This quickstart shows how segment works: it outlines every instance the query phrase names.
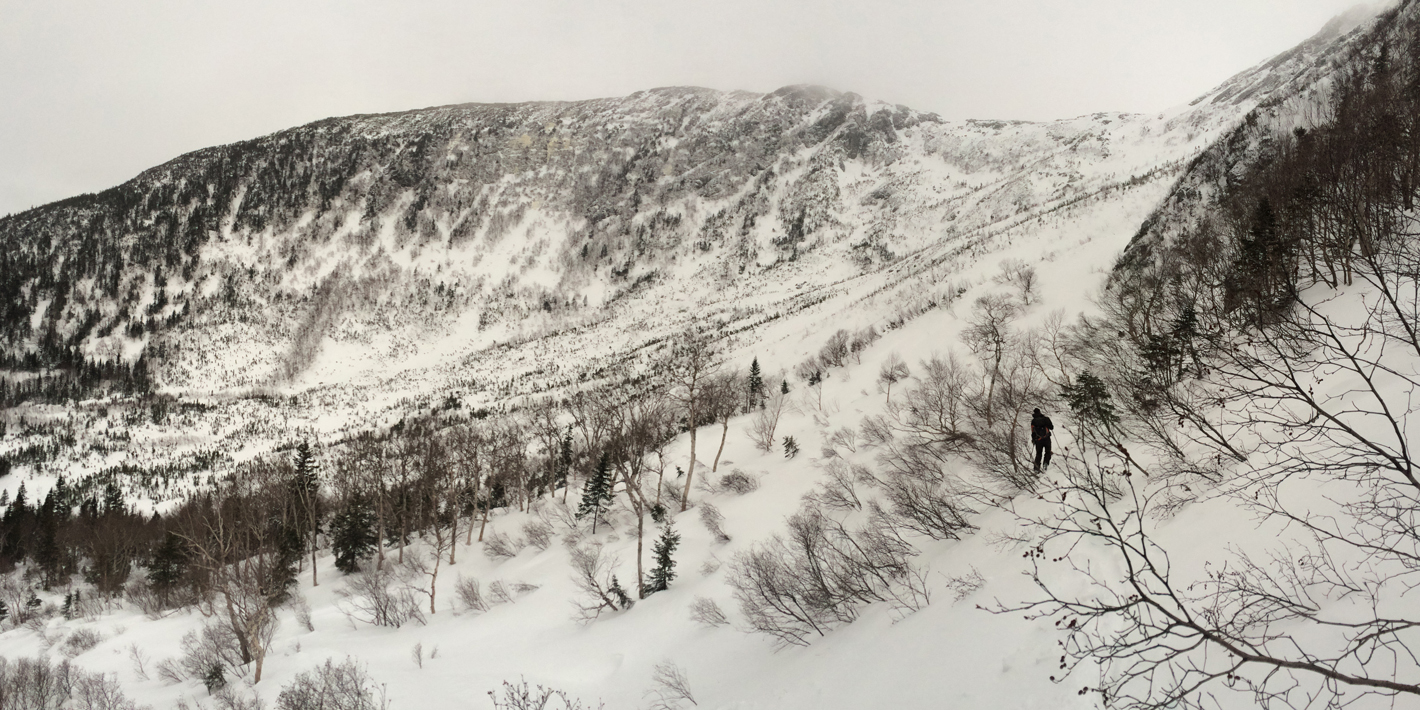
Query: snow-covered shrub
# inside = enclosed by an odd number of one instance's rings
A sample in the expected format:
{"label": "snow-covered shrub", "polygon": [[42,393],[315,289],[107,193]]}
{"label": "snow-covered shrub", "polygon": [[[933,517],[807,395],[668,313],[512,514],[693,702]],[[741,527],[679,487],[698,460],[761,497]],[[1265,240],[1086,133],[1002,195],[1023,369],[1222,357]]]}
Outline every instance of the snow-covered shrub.
{"label": "snow-covered shrub", "polygon": [[656,665],[653,672],[653,688],[647,693],[653,700],[649,710],[677,710],[682,707],[682,701],[687,701],[692,705],[698,705],[693,696],[686,672],[669,660]]}
{"label": "snow-covered shrub", "polygon": [[61,645],[61,653],[70,658],[77,656],[93,648],[103,640],[103,635],[98,630],[90,628],[82,628],[76,630],[69,635]]}
{"label": "snow-covered shrub", "polygon": [[61,708],[80,710],[137,710],[137,706],[123,694],[117,680],[103,675],[85,672],[64,660],[52,664],[45,659],[11,658],[0,656],[0,706],[17,710],[57,710]]}
{"label": "snow-covered shrub", "polygon": [[832,460],[824,467],[829,477],[813,495],[814,500],[829,508],[839,510],[858,510],[862,508],[862,502],[857,491],[856,484],[858,480],[863,480],[864,475],[871,479],[871,475],[866,468],[858,464],[850,465],[840,460]]}
{"label": "snow-covered shrub", "polygon": [[848,427],[841,427],[833,432],[829,437],[826,445],[834,451],[834,456],[840,456],[840,449],[853,453],[857,453],[857,432]]}
{"label": "snow-covered shrub", "polygon": [[1015,289],[1023,306],[1029,306],[1037,300],[1039,296],[1037,272],[1034,267],[1019,259],[1006,259],[1000,265],[1000,272],[992,278],[994,283]]}
{"label": "snow-covered shrub", "polygon": [[821,349],[818,355],[818,362],[827,367],[841,367],[846,364],[847,359],[851,352],[852,337],[847,330],[841,329],[833,334]]}
{"label": "snow-covered shrub", "polygon": [[812,636],[821,635],[834,626],[854,621],[862,604],[887,602],[900,611],[918,610],[929,601],[923,573],[910,562],[917,553],[885,515],[873,515],[866,526],[854,532],[810,503],[789,519],[788,538],[777,536],[735,556],[728,581],[752,630],[771,636],[784,645],[807,645]]}
{"label": "snow-covered shrub", "polygon": [[766,453],[773,450],[776,439],[775,434],[782,414],[788,403],[787,395],[778,390],[774,390],[766,399],[763,407],[756,411],[747,432],[751,440],[757,448]]}
{"label": "snow-covered shrub", "polygon": [[870,325],[854,333],[849,344],[849,350],[855,359],[855,363],[861,364],[861,356],[864,351],[881,337],[876,328]]}
{"label": "snow-covered shrub", "polygon": [[76,710],[138,710],[136,704],[125,696],[119,683],[116,678],[98,674],[79,671],[71,691],[72,707]]}
{"label": "snow-covered shrub", "polygon": [[179,698],[174,707],[178,710],[206,710],[210,708],[214,710],[264,710],[264,705],[259,697],[254,691],[249,689],[243,690],[227,685],[210,694],[209,705],[195,698]]}
{"label": "snow-covered shrub", "polygon": [[738,469],[734,469],[720,478],[717,487],[720,492],[732,493],[741,495],[749,493],[759,489],[759,480]]}
{"label": "snow-covered shrub", "polygon": [[341,597],[340,608],[349,618],[369,624],[397,628],[412,621],[424,624],[425,620],[417,600],[411,590],[390,570],[373,569],[345,577],[345,585],[336,593]]}
{"label": "snow-covered shrub", "polygon": [[9,620],[17,626],[24,624],[32,614],[26,603],[30,595],[30,590],[19,577],[20,572],[0,576],[0,601],[3,601],[9,612]]}
{"label": "snow-covered shrub", "polygon": [[135,607],[151,618],[157,618],[167,608],[145,576],[135,575],[129,579],[124,588],[124,597]]}
{"label": "snow-covered shrub", "polygon": [[513,595],[506,584],[501,580],[495,580],[489,584],[487,597],[489,602],[495,605],[509,603],[513,602]]}
{"label": "snow-covered shrub", "polygon": [[299,624],[308,631],[315,631],[312,618],[310,605],[303,595],[296,595],[290,604],[294,609],[295,615]]}
{"label": "snow-covered shrub", "polygon": [[14,705],[42,710],[60,707],[70,696],[74,683],[81,672],[66,659],[52,665],[46,659],[10,658],[0,655],[0,697],[17,699]]}
{"label": "snow-covered shrub", "polygon": [[715,627],[729,624],[728,619],[721,608],[714,600],[707,597],[696,597],[691,606],[691,619],[705,626]]}
{"label": "snow-covered shrub", "polygon": [[456,580],[455,593],[459,601],[467,611],[483,612],[488,610],[489,602],[484,598],[479,580],[471,577],[467,578],[461,576]]}
{"label": "snow-covered shrub", "polygon": [[[591,706],[583,704],[581,700],[572,698],[564,691],[538,685],[534,691],[524,680],[517,685],[504,680],[501,697],[497,691],[490,691],[489,696],[493,703],[495,710],[594,710]],[[599,710],[605,706],[599,703],[595,708]]]}
{"label": "snow-covered shrub", "polygon": [[167,661],[159,664],[159,675],[172,682],[183,682],[189,679],[205,679],[215,669],[228,669],[239,676],[245,664],[237,637],[226,624],[206,624],[198,631],[191,631],[185,634],[180,641],[181,655],[175,664]]}
{"label": "snow-covered shrub", "polygon": [[953,594],[953,600],[958,602],[969,596],[985,584],[985,580],[977,568],[973,567],[969,573],[958,576],[948,576],[945,586]]}
{"label": "snow-covered shrub", "polygon": [[906,528],[937,540],[959,539],[962,534],[977,529],[968,521],[966,516],[976,512],[963,504],[959,496],[950,493],[939,483],[903,475],[896,475],[888,478],[883,487],[887,500],[891,503],[895,521]]}
{"label": "snow-covered shrub", "polygon": [[555,531],[551,525],[540,520],[526,522],[521,529],[528,543],[540,550],[546,550],[550,545]]}
{"label": "snow-covered shrub", "polygon": [[527,545],[526,541],[520,538],[513,538],[492,529],[484,539],[484,554],[492,560],[506,560],[515,556]]}
{"label": "snow-covered shrub", "polygon": [[579,620],[589,622],[598,618],[603,611],[618,611],[631,608],[633,601],[622,586],[614,573],[618,560],[613,556],[605,555],[601,544],[592,543],[570,550],[571,562],[574,572],[574,581],[582,594],[575,602]]}
{"label": "snow-covered shrub", "polygon": [[338,665],[325,658],[325,665],[299,674],[282,688],[275,701],[276,710],[379,710],[388,709],[389,703],[375,685],[368,673],[352,659],[346,659]]}
{"label": "snow-covered shrub", "polygon": [[724,516],[714,505],[707,502],[699,505],[699,516],[708,531],[715,537],[716,541],[722,543],[729,542],[731,538],[724,532],[723,527]]}

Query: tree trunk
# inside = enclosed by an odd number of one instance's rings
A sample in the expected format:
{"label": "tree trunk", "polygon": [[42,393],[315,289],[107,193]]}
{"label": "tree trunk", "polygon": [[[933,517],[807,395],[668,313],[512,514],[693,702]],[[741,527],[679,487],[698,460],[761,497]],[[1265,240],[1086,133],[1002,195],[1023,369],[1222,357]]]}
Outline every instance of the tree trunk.
{"label": "tree trunk", "polygon": [[688,506],[689,495],[693,478],[696,460],[696,442],[697,430],[695,418],[696,413],[693,406],[689,410],[690,444],[690,460],[686,476],[686,480],[681,502],[681,512],[684,512]]}
{"label": "tree trunk", "polygon": [[473,534],[474,522],[477,517],[477,501],[481,492],[481,480],[475,475],[475,484],[473,492],[473,499],[475,503],[468,530],[467,535],[466,545],[471,545],[473,541]]}
{"label": "tree trunk", "polygon": [[[429,592],[430,600],[430,615],[436,614],[436,583],[440,560],[440,550],[439,548],[442,544],[442,538],[436,532],[435,548],[433,558],[433,567],[430,576],[430,588]],[[451,538],[451,542],[455,541],[455,538]]]}
{"label": "tree trunk", "polygon": [[383,566],[386,557],[385,552],[386,529],[383,511],[383,506],[379,506],[380,512],[377,516],[377,525],[378,529],[377,544],[377,570],[383,571]]}
{"label": "tree trunk", "polygon": [[248,636],[245,625],[240,622],[240,617],[236,610],[229,594],[223,590],[223,595],[225,599],[230,625],[235,633],[239,648],[239,651],[243,664],[250,663],[255,659],[248,642]]}
{"label": "tree trunk", "polygon": [[645,578],[643,564],[644,516],[641,509],[643,506],[636,506],[637,520],[637,559],[638,585],[638,597],[645,599],[645,594],[644,584]]}
{"label": "tree trunk", "polygon": [[[254,670],[253,684],[258,684],[261,680],[265,657],[267,649],[264,643],[256,642],[251,644],[255,663]],[[267,622],[259,616],[260,621],[257,625],[258,629]],[[260,612],[261,616],[272,613],[269,608]]]}
{"label": "tree trunk", "polygon": [[458,511],[455,503],[451,503],[452,513],[451,518],[449,558],[451,566],[456,564],[457,532]]}
{"label": "tree trunk", "polygon": [[729,422],[729,417],[727,416],[723,421],[722,436],[712,467],[712,473],[717,472],[719,463],[727,437]]}

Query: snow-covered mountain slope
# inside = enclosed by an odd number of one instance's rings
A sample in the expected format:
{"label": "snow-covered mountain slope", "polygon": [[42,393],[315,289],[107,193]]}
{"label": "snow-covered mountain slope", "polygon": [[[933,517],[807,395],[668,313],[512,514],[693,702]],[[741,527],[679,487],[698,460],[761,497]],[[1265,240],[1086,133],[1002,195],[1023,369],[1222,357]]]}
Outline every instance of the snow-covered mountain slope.
{"label": "snow-covered mountain slope", "polygon": [[1290,53],[1237,77],[1192,105],[1157,116],[1101,114],[1054,122],[967,121],[957,123],[817,87],[789,87],[768,95],[675,88],[587,102],[452,106],[393,114],[330,119],[254,140],[185,155],[104,193],[78,197],[0,220],[8,356],[38,353],[40,361],[113,361],[146,355],[161,388],[172,393],[308,393],[355,410],[390,406],[375,390],[413,397],[453,392],[472,406],[490,405],[510,395],[592,379],[609,364],[643,357],[662,338],[692,319],[755,339],[766,319],[790,317],[812,304],[842,304],[922,278],[925,268],[994,250],[1030,225],[1068,221],[1090,203],[1118,204],[1118,216],[1134,222],[1187,162],[1258,103],[1281,100],[1318,81],[1344,43],[1332,28]]}
{"label": "snow-covered mountain slope", "polygon": [[[781,530],[803,495],[825,484],[833,433],[887,410],[875,380],[882,362],[899,355],[920,375],[924,359],[956,350],[973,299],[1005,289],[991,281],[1003,259],[1019,258],[1038,269],[1040,300],[1024,312],[1022,326],[1086,310],[1118,252],[1176,188],[1201,180],[1191,159],[1263,104],[1263,115],[1326,86],[1327,72],[1353,41],[1330,33],[1240,77],[1191,106],[1160,116],[1099,115],[1052,123],[945,122],[849,96],[800,87],[767,96],[664,89],[610,102],[446,109],[327,122],[183,159],[129,185],[133,214],[170,198],[200,213],[210,194],[215,226],[164,268],[162,299],[131,255],[152,247],[141,237],[115,239],[122,291],[137,287],[129,309],[100,297],[97,280],[72,279],[63,309],[37,297],[30,333],[10,332],[12,347],[38,347],[46,328],[96,354],[148,349],[173,400],[136,415],[116,399],[11,413],[49,426],[44,434],[11,420],[10,451],[65,431],[84,442],[71,459],[20,467],[2,486],[91,471],[125,460],[147,464],[214,450],[239,458],[305,432],[334,445],[345,433],[430,410],[504,404],[528,393],[600,377],[611,363],[650,369],[670,336],[692,321],[716,324],[736,365],[756,355],[772,375],[792,368],[836,330],[874,325],[885,334],[857,362],[831,370],[820,391],[794,381],[796,403],[778,432],[798,439],[804,452],[794,459],[756,449],[736,418],[719,474],[739,470],[759,483],[754,491],[696,490],[696,508],[673,518],[684,539],[671,589],[589,624],[575,622],[567,545],[525,546],[509,559],[488,557],[489,544],[459,545],[458,564],[443,569],[429,622],[386,629],[347,619],[330,555],[319,558],[320,586],[300,578],[310,624],[298,605],[284,608],[259,693],[269,702],[294,676],[331,658],[357,657],[398,707],[488,707],[483,694],[521,676],[615,708],[651,706],[655,666],[669,662],[683,669],[700,708],[922,707],[1093,708],[1100,704],[1080,673],[1057,685],[1062,634],[1046,625],[977,609],[1035,598],[1020,517],[989,508],[971,520],[981,530],[961,541],[913,540],[933,598],[914,613],[880,602],[800,649],[749,632],[726,581],[728,563]],[[196,679],[168,683],[155,669],[207,620],[194,610],[151,620],[122,604],[73,621],[55,618],[0,634],[5,657],[72,652],[79,666],[115,674],[129,694],[159,708],[206,696]],[[1232,502],[1219,498],[1188,505],[1160,525],[1159,539],[1176,550],[1179,574],[1197,572],[1229,545],[1272,541]],[[301,180],[317,162],[289,157],[289,169],[252,168],[223,188],[192,165],[279,164],[281,140],[297,155],[323,154],[332,133],[363,148],[347,153],[349,179]],[[0,226],[42,245],[58,224],[115,224],[101,195],[12,217]],[[601,542],[625,579],[634,576],[630,511],[613,509],[610,529],[592,535],[542,506],[561,540]],[[477,614],[458,602],[457,577],[503,582],[510,600]],[[537,515],[503,510],[490,526],[521,539]],[[715,601],[731,623],[714,627],[690,619],[698,597]],[[722,511],[729,541],[719,541],[699,520],[708,503]],[[87,304],[119,326],[69,329]],[[873,468],[874,452],[840,445],[835,456]],[[138,333],[127,319],[145,311],[164,325]],[[103,634],[91,648],[65,642],[82,628]],[[1066,462],[1075,443],[1062,418],[1058,455]],[[58,282],[40,278],[17,287],[27,298]],[[684,436],[666,450],[670,461],[688,460]],[[185,491],[134,488],[158,502]],[[1225,698],[1223,707],[1249,707],[1244,695]],[[421,149],[411,135],[443,135]]]}
{"label": "snow-covered mountain slope", "polygon": [[[301,430],[334,438],[454,404],[468,411],[504,405],[524,395],[656,366],[671,335],[693,323],[727,337],[732,360],[784,349],[786,369],[841,327],[889,326],[993,275],[1001,259],[1019,258],[1077,290],[1103,262],[1078,248],[1090,241],[1105,253],[1123,246],[1191,159],[1261,102],[1281,102],[1321,80],[1349,40],[1329,31],[1280,59],[1239,76],[1192,105],[1156,116],[1102,114],[1046,123],[975,121],[956,123],[822,89],[794,86],[769,95],[666,89],[593,102],[453,107],[324,121],[256,140],[187,155],[102,194],[79,197],[1,220],[9,353],[66,353],[100,361],[143,356],[160,390],[185,400],[168,422],[144,424],[104,404],[28,414],[99,433],[103,443],[72,460],[71,478],[121,465],[189,464],[207,451],[263,451]],[[182,492],[145,492],[166,501]]]}

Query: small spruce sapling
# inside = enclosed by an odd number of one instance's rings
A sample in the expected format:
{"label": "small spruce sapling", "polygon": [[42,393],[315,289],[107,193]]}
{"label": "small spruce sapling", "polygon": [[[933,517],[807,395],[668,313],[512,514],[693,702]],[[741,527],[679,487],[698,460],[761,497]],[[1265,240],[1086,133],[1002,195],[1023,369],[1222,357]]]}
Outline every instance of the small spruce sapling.
{"label": "small spruce sapling", "polygon": [[785,436],[783,439],[783,445],[785,458],[792,458],[796,457],[800,450],[798,444],[793,436]]}
{"label": "small spruce sapling", "polygon": [[756,356],[752,362],[747,380],[748,396],[747,411],[749,411],[763,407],[765,398],[764,385],[760,366]]}
{"label": "small spruce sapling", "polygon": [[214,662],[209,669],[204,675],[202,681],[209,693],[209,695],[225,687],[227,683],[224,670],[221,664]]}
{"label": "small spruce sapling", "polygon": [[608,592],[612,596],[613,596],[619,610],[629,609],[632,605],[633,601],[619,583],[617,577],[613,574]]}
{"label": "small spruce sapling", "polygon": [[681,538],[671,524],[667,524],[653,547],[655,565],[651,571],[645,589],[647,595],[667,589],[676,576],[674,569],[676,564],[673,556]]}

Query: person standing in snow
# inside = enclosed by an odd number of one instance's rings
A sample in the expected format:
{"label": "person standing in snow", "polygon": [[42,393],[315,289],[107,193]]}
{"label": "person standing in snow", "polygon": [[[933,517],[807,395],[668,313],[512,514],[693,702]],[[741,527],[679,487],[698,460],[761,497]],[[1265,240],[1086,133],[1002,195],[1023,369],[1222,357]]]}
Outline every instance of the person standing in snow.
{"label": "person standing in snow", "polygon": [[1053,429],[1053,424],[1049,418],[1043,414],[1039,408],[1035,408],[1033,414],[1030,425],[1031,429],[1031,440],[1035,447],[1034,470],[1037,474],[1043,469],[1048,467],[1051,457],[1051,433]]}

